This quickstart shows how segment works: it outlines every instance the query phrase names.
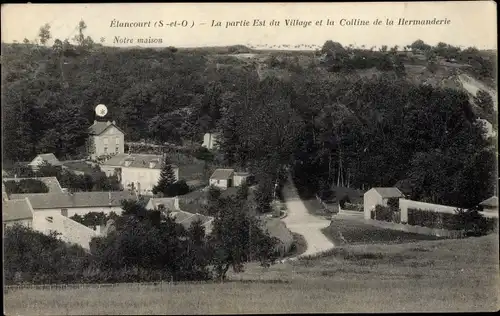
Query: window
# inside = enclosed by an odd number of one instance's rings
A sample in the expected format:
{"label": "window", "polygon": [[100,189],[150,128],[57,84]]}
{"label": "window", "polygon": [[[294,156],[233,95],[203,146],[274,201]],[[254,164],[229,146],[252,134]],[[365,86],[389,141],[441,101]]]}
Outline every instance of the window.
{"label": "window", "polygon": [[68,210],[66,209],[61,209],[61,215],[67,217],[68,215]]}
{"label": "window", "polygon": [[120,143],[119,137],[116,137],[115,140],[115,144],[117,145],[121,144]]}
{"label": "window", "polygon": [[108,145],[108,138],[106,137],[103,138],[103,143],[104,145]]}
{"label": "window", "polygon": [[106,145],[104,148],[104,153],[107,154],[108,152],[108,148]]}
{"label": "window", "polygon": [[119,148],[117,145],[115,148],[115,153],[118,153],[119,152]]}
{"label": "window", "polygon": [[217,180],[217,184],[220,184],[220,180]]}

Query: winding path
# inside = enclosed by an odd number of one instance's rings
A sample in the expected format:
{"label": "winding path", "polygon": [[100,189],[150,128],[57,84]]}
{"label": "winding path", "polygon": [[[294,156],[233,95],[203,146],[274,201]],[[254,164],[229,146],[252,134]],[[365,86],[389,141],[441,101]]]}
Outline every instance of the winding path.
{"label": "winding path", "polygon": [[303,236],[307,243],[307,250],[298,257],[317,254],[330,249],[334,247],[334,245],[320,230],[330,225],[330,221],[321,217],[315,216],[308,212],[303,202],[300,198],[296,188],[290,176],[283,189],[283,194],[288,211],[288,215],[282,220],[292,232],[297,233]]}

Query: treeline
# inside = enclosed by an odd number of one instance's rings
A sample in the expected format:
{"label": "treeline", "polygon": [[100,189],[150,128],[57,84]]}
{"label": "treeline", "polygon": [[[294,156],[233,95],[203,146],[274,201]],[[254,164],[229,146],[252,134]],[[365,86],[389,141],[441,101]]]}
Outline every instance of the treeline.
{"label": "treeline", "polygon": [[[4,267],[6,283],[74,283],[129,282],[171,280],[175,281],[192,280],[225,279],[227,271],[231,268],[236,272],[242,271],[246,262],[257,261],[266,266],[274,262],[278,254],[275,248],[276,240],[263,231],[260,222],[250,215],[249,206],[244,198],[218,198],[211,201],[212,207],[217,209],[211,234],[207,234],[199,221],[193,222],[187,230],[168,215],[168,210],[146,210],[143,205],[134,201],[123,201],[124,212],[119,216],[113,216],[107,227],[107,235],[91,239],[90,254],[77,246],[70,246],[57,239],[55,235],[47,236],[21,226],[6,228],[4,240]],[[102,222],[102,218],[93,214],[82,218],[85,223],[92,225]]]}
{"label": "treeline", "polygon": [[[16,165],[12,172],[20,178],[41,177],[56,177],[62,187],[74,192],[83,191],[118,191],[122,190],[122,186],[116,175],[108,177],[98,166],[94,167],[94,171],[92,175],[88,174],[80,175],[69,170],[54,166],[53,166],[45,162],[40,165],[36,171],[27,166],[21,165]],[[31,186],[26,190],[32,190],[39,191],[39,188]],[[44,193],[48,192],[48,187],[46,192],[24,192],[27,193]]]}
{"label": "treeline", "polygon": [[47,185],[40,180],[34,179],[24,179],[17,181],[16,180],[4,181],[6,193],[11,194],[36,193],[46,193],[50,191]]}

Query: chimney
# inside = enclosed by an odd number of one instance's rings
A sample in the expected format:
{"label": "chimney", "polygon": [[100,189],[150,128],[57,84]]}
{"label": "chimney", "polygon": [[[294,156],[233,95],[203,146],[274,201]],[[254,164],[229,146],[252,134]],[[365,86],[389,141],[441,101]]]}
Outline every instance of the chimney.
{"label": "chimney", "polygon": [[113,125],[116,125],[116,121],[114,119],[112,122]]}
{"label": "chimney", "polygon": [[112,192],[108,191],[109,203],[110,208],[111,206],[111,193]]}

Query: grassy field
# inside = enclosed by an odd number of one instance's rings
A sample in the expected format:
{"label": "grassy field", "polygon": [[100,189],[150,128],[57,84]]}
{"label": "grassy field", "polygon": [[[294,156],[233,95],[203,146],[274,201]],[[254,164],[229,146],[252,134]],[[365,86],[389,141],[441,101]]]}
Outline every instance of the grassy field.
{"label": "grassy field", "polygon": [[457,240],[422,241],[413,243],[392,245],[352,245],[336,249],[323,257],[296,261],[264,268],[252,264],[247,267],[247,271],[239,274],[229,273],[232,279],[257,280],[252,283],[237,281],[222,284],[178,285],[145,288],[73,289],[63,291],[21,290],[8,293],[5,297],[5,311],[6,315],[119,314],[184,314],[245,313],[332,312],[489,311],[498,310],[498,276],[498,236],[490,236]]}
{"label": "grassy field", "polygon": [[[364,223],[362,217],[353,219],[347,218],[343,218],[339,216],[334,216],[334,219],[329,227],[322,230],[322,231],[335,245],[352,244],[371,244],[376,243],[393,244],[411,242],[423,240],[438,240],[443,238],[394,230],[384,229]],[[341,235],[344,237],[345,241],[341,240]]]}

